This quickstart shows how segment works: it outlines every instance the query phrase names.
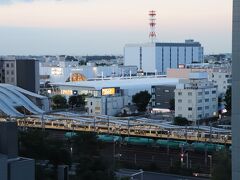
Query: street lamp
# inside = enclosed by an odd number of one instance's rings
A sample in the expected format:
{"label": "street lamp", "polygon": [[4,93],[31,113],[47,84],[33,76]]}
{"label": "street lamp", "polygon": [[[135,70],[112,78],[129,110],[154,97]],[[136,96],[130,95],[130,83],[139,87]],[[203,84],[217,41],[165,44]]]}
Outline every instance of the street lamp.
{"label": "street lamp", "polygon": [[210,176],[212,173],[212,155],[208,155],[208,157],[210,160]]}

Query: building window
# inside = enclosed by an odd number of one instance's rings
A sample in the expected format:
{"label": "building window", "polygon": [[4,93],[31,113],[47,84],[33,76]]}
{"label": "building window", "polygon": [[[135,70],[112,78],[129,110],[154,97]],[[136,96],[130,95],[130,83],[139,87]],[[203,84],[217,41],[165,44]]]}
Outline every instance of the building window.
{"label": "building window", "polygon": [[198,95],[201,96],[202,94],[202,92],[198,92]]}
{"label": "building window", "polygon": [[205,94],[208,95],[209,93],[209,91],[205,91]]}
{"label": "building window", "polygon": [[11,67],[13,68],[14,67],[14,63],[11,63]]}
{"label": "building window", "polygon": [[12,69],[11,74],[12,75],[14,75],[14,71]]}
{"label": "building window", "polygon": [[192,111],[192,107],[188,107],[188,111]]}
{"label": "building window", "polygon": [[202,110],[202,107],[199,107],[196,109],[201,110]]}
{"label": "building window", "polygon": [[181,96],[182,94],[182,92],[178,92],[178,95]]}
{"label": "building window", "polygon": [[178,99],[178,103],[182,103],[182,99]]}
{"label": "building window", "polygon": [[209,102],[209,99],[205,99],[205,102]]}
{"label": "building window", "polygon": [[167,90],[164,90],[165,93],[169,93],[171,91]]}
{"label": "building window", "polygon": [[216,90],[214,90],[213,89],[212,94],[216,94]]}
{"label": "building window", "polygon": [[216,100],[216,98],[212,98],[212,101],[215,102]]}
{"label": "building window", "polygon": [[205,109],[208,110],[209,108],[209,106],[205,106]]}
{"label": "building window", "polygon": [[198,103],[202,103],[202,99],[200,99],[199,98]]}
{"label": "building window", "polygon": [[93,104],[91,101],[90,103],[91,107]]}
{"label": "building window", "polygon": [[7,69],[6,74],[9,75],[9,71]]}
{"label": "building window", "polygon": [[178,117],[182,117],[182,114],[178,114]]}
{"label": "building window", "polygon": [[188,96],[192,96],[192,92],[188,92]]}
{"label": "building window", "polygon": [[6,67],[9,67],[9,63],[6,63]]}

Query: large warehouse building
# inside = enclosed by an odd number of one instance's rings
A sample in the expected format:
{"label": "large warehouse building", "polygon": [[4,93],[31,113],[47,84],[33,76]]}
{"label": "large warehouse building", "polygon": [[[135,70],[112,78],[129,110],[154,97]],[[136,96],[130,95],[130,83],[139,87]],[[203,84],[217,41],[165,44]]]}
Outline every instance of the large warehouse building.
{"label": "large warehouse building", "polygon": [[60,94],[68,96],[79,94],[84,94],[88,95],[87,102],[87,107],[89,115],[115,115],[120,112],[123,107],[132,103],[132,96],[141,91],[148,91],[151,95],[152,86],[175,86],[179,83],[179,79],[177,78],[150,77],[134,77],[130,78],[115,78],[108,80],[85,81],[77,82],[51,83],[55,86],[61,91],[53,92],[51,94]]}
{"label": "large warehouse building", "polygon": [[145,72],[149,72],[153,73],[157,72],[159,74],[165,74],[168,68],[177,68],[183,65],[195,63],[203,63],[203,48],[201,44],[192,40],[187,40],[183,43],[159,43],[137,44],[127,44],[124,49],[124,59],[125,65],[136,65],[139,70],[143,70]]}

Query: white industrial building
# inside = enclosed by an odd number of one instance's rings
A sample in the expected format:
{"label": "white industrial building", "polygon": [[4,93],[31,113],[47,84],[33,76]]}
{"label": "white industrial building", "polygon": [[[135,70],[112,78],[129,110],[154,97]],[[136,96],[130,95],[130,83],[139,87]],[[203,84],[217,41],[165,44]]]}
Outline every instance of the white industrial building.
{"label": "white industrial building", "polygon": [[203,63],[203,48],[200,43],[193,40],[186,40],[185,43],[158,43],[136,44],[129,44],[125,45],[124,50],[124,61],[125,65],[136,65],[138,68],[138,70],[142,70],[145,72],[155,73],[156,72],[159,74],[165,74],[168,68],[177,68],[183,65],[195,63]]}
{"label": "white industrial building", "polygon": [[57,87],[60,90],[51,94],[61,94],[66,96],[70,96],[74,94],[87,94],[88,96],[87,101],[87,105],[88,113],[94,115],[92,114],[100,115],[98,114],[105,115],[115,115],[121,112],[121,109],[125,106],[132,103],[132,96],[141,91],[147,90],[151,95],[151,87],[155,85],[172,85],[176,86],[179,82],[179,79],[175,78],[168,78],[153,76],[155,77],[138,77],[114,78],[106,80],[84,81],[79,82],[75,82],[53,83],[52,85]]}
{"label": "white industrial building", "polygon": [[194,72],[196,73],[190,73],[190,75],[189,79],[180,80],[180,82],[177,86],[175,92],[175,117],[184,117],[188,119],[190,121],[196,122],[198,120],[212,117],[217,116],[218,112],[218,102],[217,87],[213,85],[213,83],[207,80],[208,76],[207,73],[202,72],[200,73]]}
{"label": "white industrial building", "polygon": [[68,62],[60,61],[62,62],[58,62],[57,67],[55,64],[49,63],[40,63],[40,79],[42,84],[43,84],[48,81],[54,83],[62,82],[75,81],[81,81],[93,78],[112,77],[121,76],[125,76],[136,75],[137,73],[137,67],[135,66],[122,66],[118,65],[106,66],[95,66],[94,64],[88,63],[88,65],[83,66],[79,66],[74,63],[76,62]]}

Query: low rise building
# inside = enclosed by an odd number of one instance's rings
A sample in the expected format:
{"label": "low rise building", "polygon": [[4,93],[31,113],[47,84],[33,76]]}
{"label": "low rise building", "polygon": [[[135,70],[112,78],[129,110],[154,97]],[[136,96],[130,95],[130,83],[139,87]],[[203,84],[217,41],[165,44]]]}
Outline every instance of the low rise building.
{"label": "low rise building", "polygon": [[174,100],[174,96],[175,96],[174,90],[176,89],[176,85],[161,85],[157,86],[152,86],[152,98],[151,102],[153,110],[154,109],[171,109],[171,101]]}
{"label": "low rise building", "polygon": [[18,149],[17,130],[17,126],[16,122],[0,122],[0,179],[3,180],[34,180],[35,178],[35,160],[18,156]]}
{"label": "low rise building", "polygon": [[175,117],[184,117],[188,119],[189,121],[193,121],[195,124],[197,120],[199,120],[209,118],[216,116],[217,116],[218,112],[218,99],[217,88],[212,82],[208,81],[208,77],[207,73],[190,73],[189,78],[190,79],[180,80],[179,86],[178,84],[175,91]]}
{"label": "low rise building", "polygon": [[167,77],[170,78],[183,78],[188,79],[191,72],[207,72],[208,76],[208,80],[212,82],[216,87],[217,85],[217,90],[218,96],[223,97],[225,94],[229,86],[231,86],[232,82],[232,70],[231,64],[227,63],[229,64],[216,65],[206,64],[190,65],[186,68],[176,69],[168,69],[167,72]]}
{"label": "low rise building", "polygon": [[87,98],[87,103],[86,107],[89,114],[90,115],[105,115],[114,116],[120,113],[122,108],[124,107],[124,97],[122,96],[103,96],[99,97],[91,97]]}

